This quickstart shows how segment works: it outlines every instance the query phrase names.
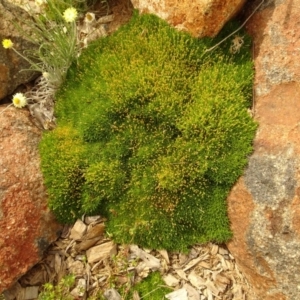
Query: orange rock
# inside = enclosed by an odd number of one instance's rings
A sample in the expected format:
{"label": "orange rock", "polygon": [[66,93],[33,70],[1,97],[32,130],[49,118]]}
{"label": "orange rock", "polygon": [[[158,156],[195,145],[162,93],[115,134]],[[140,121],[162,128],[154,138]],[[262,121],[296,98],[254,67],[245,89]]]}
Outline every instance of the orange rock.
{"label": "orange rock", "polygon": [[54,219],[47,207],[47,196],[45,188],[43,184],[43,178],[40,169],[40,165],[38,149],[38,144],[41,137],[41,133],[39,129],[32,125],[29,119],[29,112],[25,109],[19,109],[12,107],[8,108],[2,114],[1,112],[5,107],[0,107],[0,146],[1,150],[0,161],[0,293],[11,286],[20,276],[24,274],[35,264],[42,258],[43,253],[51,242],[57,238],[57,234],[61,227]]}
{"label": "orange rock", "polygon": [[228,243],[228,247],[253,288],[253,299],[284,300],[300,299],[300,254],[299,250],[300,240],[300,202],[299,198],[300,176],[299,170],[300,138],[300,31],[300,0],[288,1],[274,1],[272,5],[266,4],[264,8],[253,16],[246,28],[253,38],[255,74],[255,118],[260,125],[254,141],[254,152],[250,158],[248,166],[243,177],[238,181],[228,197],[228,211],[234,238]]}
{"label": "orange rock", "polygon": [[[31,71],[19,72],[22,70],[28,70],[30,66],[28,62],[17,54],[11,49],[4,49],[2,46],[2,40],[8,38],[12,40],[16,49],[22,53],[28,49],[34,49],[35,45],[24,38],[22,33],[18,31],[14,24],[16,17],[21,20],[28,20],[29,16],[24,10],[12,3],[13,1],[0,2],[0,13],[1,17],[0,28],[0,100],[6,97],[7,95],[12,94],[19,85],[28,83],[37,77],[39,73]],[[23,28],[25,32],[29,32],[28,28]]]}
{"label": "orange rock", "polygon": [[167,21],[171,25],[181,30],[187,31],[196,37],[202,37],[206,36],[213,37],[221,30],[225,23],[233,17],[242,7],[246,1],[244,0],[197,0],[196,1],[190,0],[163,0],[159,1],[155,0],[131,0],[134,7],[143,13],[152,13]]}

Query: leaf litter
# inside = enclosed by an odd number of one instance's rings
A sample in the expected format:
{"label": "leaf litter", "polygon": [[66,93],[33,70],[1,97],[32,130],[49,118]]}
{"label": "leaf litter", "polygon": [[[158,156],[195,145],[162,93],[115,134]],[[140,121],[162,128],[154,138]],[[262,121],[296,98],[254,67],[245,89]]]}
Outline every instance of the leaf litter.
{"label": "leaf litter", "polygon": [[[71,227],[66,225],[60,238],[50,246],[43,259],[28,272],[9,290],[5,292],[6,300],[21,299],[28,289],[34,287],[36,291],[41,291],[45,283],[57,284],[63,277],[69,274],[75,275],[76,284],[69,292],[75,299],[82,300],[95,297],[100,292],[107,300],[115,300],[124,299],[124,295],[119,291],[129,291],[135,284],[140,282],[152,272],[159,271],[166,285],[174,291],[165,295],[165,299],[176,300],[242,300],[247,299],[247,293],[249,286],[245,278],[239,270],[233,257],[229,252],[225,245],[210,243],[203,245],[197,244],[193,246],[187,254],[176,252],[169,252],[165,250],[154,250],[144,249],[136,245],[118,245],[105,235],[105,220],[99,216],[92,216],[79,220]],[[135,291],[133,299],[141,299],[139,294]]]}

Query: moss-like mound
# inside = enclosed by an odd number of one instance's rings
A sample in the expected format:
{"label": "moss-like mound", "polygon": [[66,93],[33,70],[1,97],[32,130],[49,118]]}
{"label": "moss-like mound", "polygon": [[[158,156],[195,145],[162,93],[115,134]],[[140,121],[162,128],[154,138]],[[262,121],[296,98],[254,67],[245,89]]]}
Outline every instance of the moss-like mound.
{"label": "moss-like mound", "polygon": [[157,300],[166,299],[164,296],[167,294],[172,292],[172,289],[166,286],[165,282],[164,282],[160,273],[159,272],[155,272],[150,274],[140,282],[134,286],[133,287],[130,291],[129,295],[125,298],[125,300],[129,300],[133,299],[133,294],[136,290],[141,298],[141,299],[148,300]]}
{"label": "moss-like mound", "polygon": [[231,40],[211,52],[204,52],[234,28],[232,24],[215,39],[196,39],[172,29],[163,21],[154,16],[135,14],[131,22],[112,35],[96,42],[83,52],[77,63],[69,71],[67,82],[58,95],[56,110],[59,125],[54,131],[45,133],[40,146],[43,170],[50,197],[50,206],[60,221],[69,223],[83,214],[99,213],[108,217],[108,231],[118,242],[139,244],[147,247],[185,250],[190,243],[210,241],[223,242],[232,237],[226,212],[226,197],[230,189],[242,172],[252,148],[252,141],[256,126],[247,111],[250,102],[253,72],[249,50],[250,40],[244,35],[244,44],[238,53],[230,54]]}

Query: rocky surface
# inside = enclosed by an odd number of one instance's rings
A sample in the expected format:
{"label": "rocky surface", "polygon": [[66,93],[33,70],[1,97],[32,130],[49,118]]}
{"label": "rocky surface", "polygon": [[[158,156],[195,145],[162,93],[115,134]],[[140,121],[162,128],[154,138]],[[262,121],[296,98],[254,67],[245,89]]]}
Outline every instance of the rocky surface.
{"label": "rocky surface", "polygon": [[[55,220],[52,214],[47,207],[47,196],[40,167],[38,147],[42,132],[40,128],[49,129],[43,122],[44,118],[37,118],[36,110],[32,114],[32,109],[35,104],[30,104],[24,109],[18,109],[14,107],[0,106],[0,147],[1,151],[0,160],[0,293],[14,283],[34,265],[42,259],[44,252],[51,243],[58,238],[61,227]],[[113,31],[130,18],[133,8],[118,2],[112,6],[112,11],[108,11],[103,5],[96,7],[97,15],[97,22],[91,26],[91,30],[85,31],[83,27],[78,28],[83,39],[87,36],[91,40],[104,35],[109,31]],[[19,73],[20,69],[29,67],[10,49],[5,49],[0,45],[0,90],[3,89],[3,96],[13,91],[16,86],[27,81],[30,77],[22,77],[26,72]],[[2,33],[5,38],[12,38],[17,49],[23,52],[23,48],[19,49],[20,44],[26,49],[31,46],[18,36],[18,32],[15,33],[11,23],[12,17],[9,11],[13,9],[23,17],[27,16],[25,11],[4,0],[0,0],[0,15],[8,15],[0,23],[0,38]],[[38,87],[28,85],[28,89],[19,87],[28,97]],[[1,59],[4,59],[5,69],[1,69]],[[10,2],[18,2],[17,0],[13,0]],[[88,35],[92,30],[92,36]],[[2,77],[6,79],[1,82]],[[1,51],[6,55],[2,56]],[[117,16],[116,21],[113,16]]]}
{"label": "rocky surface", "polygon": [[250,158],[249,165],[244,175],[233,189],[228,199],[230,219],[234,236],[228,247],[257,294],[257,299],[287,299],[292,300],[300,298],[300,254],[299,250],[300,238],[300,196],[299,191],[300,183],[299,162],[300,146],[299,142],[300,130],[300,27],[300,0],[284,0],[280,1],[268,1],[259,12],[254,15],[247,25],[248,32],[253,36],[254,58],[256,74],[255,79],[254,117],[259,122],[259,128],[254,143],[254,153]]}
{"label": "rocky surface", "polygon": [[[135,245],[115,245],[105,234],[104,219],[99,216],[94,216],[81,219],[72,226],[66,226],[60,238],[48,250],[42,261],[33,268],[16,283],[11,289],[7,290],[4,294],[6,300],[23,299],[36,299],[39,293],[43,290],[42,286],[45,282],[56,284],[67,274],[74,274],[77,282],[68,290],[73,299],[84,299],[98,295],[104,295],[107,300],[122,300],[132,286],[156,271],[160,272],[165,284],[174,290],[166,295],[166,299],[179,300],[205,300],[209,299],[236,300],[246,299],[246,293],[249,294],[249,286],[237,267],[234,259],[225,246],[210,243],[205,245],[194,245],[188,254],[166,252],[165,250],[156,251],[143,249]],[[141,299],[139,294],[135,293],[134,300]]]}
{"label": "rocky surface", "polygon": [[[19,85],[29,82],[37,76],[37,73],[29,71],[20,72],[21,70],[28,69],[30,66],[28,62],[22,58],[11,49],[4,49],[2,46],[2,40],[8,38],[12,40],[16,49],[21,53],[25,50],[33,47],[33,44],[28,41],[16,28],[13,24],[13,21],[19,18],[25,20],[28,18],[28,14],[22,9],[5,0],[0,0],[0,43],[0,100],[4,98],[8,95],[14,92]],[[22,28],[29,34],[30,34],[27,28]]]}
{"label": "rocky surface", "polygon": [[213,37],[221,30],[225,23],[235,15],[242,7],[246,1],[244,0],[186,0],[164,0],[160,1],[156,0],[131,0],[134,7],[143,13],[152,13],[167,21],[171,25],[177,28],[177,29],[187,31],[196,37],[202,37],[206,36]]}
{"label": "rocky surface", "polygon": [[33,125],[29,118],[29,113],[27,110],[10,107],[3,111],[6,106],[0,106],[0,217],[0,292],[8,288],[20,277],[24,274],[43,257],[43,253],[52,242],[57,239],[61,226],[55,222],[52,214],[47,208],[47,196],[40,167],[40,163],[38,151],[38,146],[41,136],[41,132],[37,127]]}
{"label": "rocky surface", "polygon": [[[186,272],[187,280],[181,278],[173,267],[180,262],[180,254],[162,254],[154,251],[147,253],[160,260],[160,266],[168,265],[167,269],[162,269],[169,283],[179,290],[187,283],[197,285],[202,277],[212,281],[214,271],[229,279],[224,293],[220,293],[218,297],[229,297],[227,292],[235,290],[234,285],[242,292],[239,297],[227,299],[243,299],[247,294],[247,299],[286,300],[298,299],[300,294],[300,253],[298,249],[300,242],[300,222],[299,163],[300,103],[297,97],[300,93],[300,0],[265,0],[259,11],[251,18],[247,25],[247,30],[253,37],[253,51],[256,74],[253,107],[254,116],[260,125],[254,143],[255,150],[250,159],[248,168],[233,189],[228,198],[228,210],[234,237],[227,245],[228,249],[211,244],[200,247],[196,245],[193,250],[197,258],[201,257],[196,265]],[[54,237],[53,233],[59,229],[59,225],[49,221],[50,226],[42,227],[52,218],[41,199],[45,196],[38,167],[37,141],[40,137],[40,130],[31,127],[27,111],[10,108],[0,116],[0,143],[1,150],[0,167],[0,256],[0,290],[9,285],[8,276],[16,279],[40,259],[44,248]],[[43,282],[56,282],[65,271],[79,272],[78,278],[86,280],[87,276],[91,276],[86,285],[86,291],[92,294],[96,287],[105,289],[110,272],[116,271],[116,266],[110,263],[110,247],[114,249],[113,253],[128,263],[132,254],[131,249],[120,245],[113,245],[101,235],[90,239],[84,238],[89,231],[89,224],[83,223],[80,228],[85,228],[78,239],[68,231],[50,249],[47,256],[29,272],[41,269],[43,275],[27,275],[16,283],[19,293],[30,292],[37,293]],[[224,264],[223,260],[234,269],[240,269],[247,279],[252,288],[247,291],[245,281],[229,273],[219,267]],[[125,20],[130,16],[131,8],[117,1],[118,6],[114,13]],[[106,258],[97,258],[98,251],[92,251],[93,247],[105,247]],[[202,284],[202,299],[209,299],[209,285]],[[90,270],[82,270],[82,255],[89,257],[88,263]],[[187,1],[173,2],[168,11],[186,5]],[[258,0],[249,4],[249,15],[262,1]],[[187,29],[195,35],[201,34],[195,28]],[[189,7],[190,14],[197,12],[197,8]],[[141,277],[138,269],[133,269],[135,276]],[[134,5],[140,5],[142,1],[133,0]],[[119,26],[118,18],[114,22],[115,29]],[[120,281],[124,280],[121,273],[117,273]],[[152,1],[153,6],[158,7],[158,2]],[[5,257],[9,259],[3,264],[1,260]],[[209,257],[202,259],[207,251]],[[0,82],[2,77],[4,73],[0,71]],[[184,21],[187,15],[181,15]],[[27,251],[20,252],[20,247]],[[172,2],[165,0],[162,4]],[[12,259],[22,254],[18,259]],[[177,26],[181,22],[172,24]],[[34,238],[40,234],[41,238]]]}

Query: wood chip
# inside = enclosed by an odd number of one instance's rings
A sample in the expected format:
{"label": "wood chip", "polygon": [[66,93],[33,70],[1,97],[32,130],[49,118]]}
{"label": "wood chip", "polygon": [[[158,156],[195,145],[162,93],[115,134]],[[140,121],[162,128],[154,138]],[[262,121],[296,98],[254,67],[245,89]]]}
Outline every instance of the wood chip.
{"label": "wood chip", "polygon": [[87,228],[87,225],[83,223],[80,219],[78,219],[71,230],[70,237],[71,239],[75,240],[79,240],[83,237],[86,232]]}
{"label": "wood chip", "polygon": [[56,253],[55,255],[54,266],[56,273],[59,273],[61,269],[61,266],[62,262],[61,257],[60,255]]}
{"label": "wood chip", "polygon": [[185,272],[193,267],[199,263],[202,259],[202,257],[198,257],[198,258],[192,260],[183,268],[183,272],[184,270]]}
{"label": "wood chip", "polygon": [[84,221],[84,223],[88,225],[92,223],[96,223],[102,221],[103,221],[100,215],[96,216],[85,216]]}
{"label": "wood chip", "polygon": [[86,250],[90,248],[96,244],[96,243],[102,239],[101,235],[100,237],[96,237],[91,239],[85,239],[77,244],[75,245],[75,249],[77,252],[81,252]]}
{"label": "wood chip", "polygon": [[61,238],[65,238],[64,239],[68,237],[70,233],[70,231],[72,227],[71,225],[65,225],[63,228],[61,235]]}
{"label": "wood chip", "polygon": [[165,250],[158,250],[158,251],[160,254],[164,259],[167,263],[168,264],[170,264],[169,256],[167,251]]}
{"label": "wood chip", "polygon": [[156,271],[157,270],[161,267],[160,260],[152,255],[147,253],[135,245],[131,245],[130,247],[130,251],[138,258],[142,259],[143,261],[152,271]]}
{"label": "wood chip", "polygon": [[137,291],[134,291],[133,294],[133,300],[140,300],[141,299]]}
{"label": "wood chip", "polygon": [[214,244],[213,244],[210,252],[212,255],[216,255],[218,253],[218,249],[219,249],[218,245]]}
{"label": "wood chip", "polygon": [[193,286],[198,289],[203,288],[201,287],[206,286],[206,280],[202,278],[193,270],[188,276],[188,279]]}
{"label": "wood chip", "polygon": [[186,280],[187,282],[188,279],[186,273],[181,269],[175,269],[175,271],[180,278]]}
{"label": "wood chip", "polygon": [[187,291],[188,296],[188,300],[199,300],[201,299],[200,296],[199,292],[194,288],[190,285],[186,283],[186,284],[183,285],[183,289],[184,287]]}
{"label": "wood chip", "polygon": [[215,285],[211,280],[207,279],[205,284],[208,290],[210,290],[214,295],[218,295],[219,294],[219,290],[218,289]]}
{"label": "wood chip", "polygon": [[180,265],[184,265],[188,260],[188,256],[186,254],[180,253],[179,256],[179,261]]}
{"label": "wood chip", "polygon": [[106,226],[102,223],[97,224],[88,226],[87,232],[86,233],[83,237],[83,240],[94,239],[92,238],[98,237],[102,237],[104,233],[105,227]]}
{"label": "wood chip", "polygon": [[164,275],[162,278],[166,284],[168,286],[172,287],[176,287],[178,285],[180,281],[175,277],[171,274],[166,274],[168,275]]}
{"label": "wood chip", "polygon": [[104,293],[104,297],[108,300],[122,300],[121,296],[120,295],[117,290],[113,288],[113,289],[106,290]]}
{"label": "wood chip", "polygon": [[207,300],[214,300],[213,294],[211,290],[208,289],[206,290],[207,294]]}
{"label": "wood chip", "polygon": [[224,276],[220,274],[219,273],[216,277],[216,281],[221,282],[228,285],[230,284],[230,279],[225,276]]}
{"label": "wood chip", "polygon": [[165,294],[165,298],[169,299],[170,300],[189,300],[188,297],[187,290],[184,288],[180,288],[182,289],[179,289],[173,292],[166,295]]}
{"label": "wood chip", "polygon": [[25,300],[34,299],[38,298],[38,294],[39,286],[30,286],[25,288],[24,298],[23,299]]}
{"label": "wood chip", "polygon": [[78,261],[74,261],[68,265],[68,269],[70,273],[76,275],[80,275],[84,273],[85,266],[84,265],[82,262],[77,260]]}
{"label": "wood chip", "polygon": [[224,255],[228,255],[228,253],[229,253],[227,249],[220,247],[219,248],[218,253],[224,256]]}
{"label": "wood chip", "polygon": [[87,259],[90,264],[104,259],[110,257],[111,253],[113,250],[115,246],[115,244],[111,241],[100,245],[92,247],[86,251]]}
{"label": "wood chip", "polygon": [[211,267],[212,267],[210,263],[204,261],[200,261],[198,265],[199,266],[200,266],[207,269],[211,269]]}
{"label": "wood chip", "polygon": [[150,273],[150,269],[144,261],[141,262],[137,265],[136,270],[137,274],[142,278],[146,278],[149,274]]}

